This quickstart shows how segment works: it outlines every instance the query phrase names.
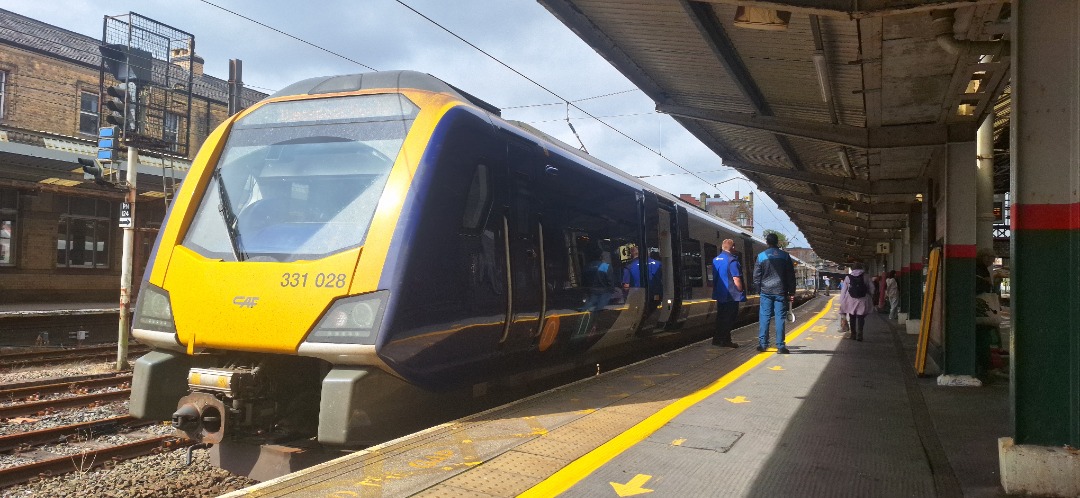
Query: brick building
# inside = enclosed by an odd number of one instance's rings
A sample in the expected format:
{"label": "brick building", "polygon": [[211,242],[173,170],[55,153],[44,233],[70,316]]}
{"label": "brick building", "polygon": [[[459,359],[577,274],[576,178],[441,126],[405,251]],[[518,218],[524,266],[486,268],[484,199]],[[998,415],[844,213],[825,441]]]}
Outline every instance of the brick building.
{"label": "brick building", "polygon": [[[84,180],[77,158],[94,158],[102,103],[99,87],[101,57],[98,40],[0,9],[0,303],[26,302],[111,301],[119,297],[122,230],[118,228],[119,209],[126,191]],[[175,181],[181,180],[201,142],[219,124],[228,117],[228,82],[203,74],[203,59],[183,49],[174,50],[169,61],[154,61],[172,71],[191,71],[191,116],[164,116],[166,133],[186,134],[190,147],[179,156],[150,152],[140,155],[135,225],[137,229],[134,281],[138,281],[166,208],[165,196]],[[240,95],[241,106],[247,106],[267,96],[245,87]]]}
{"label": "brick building", "polygon": [[753,232],[754,226],[753,203],[753,192],[744,197],[740,195],[740,191],[735,191],[734,199],[730,200],[722,200],[719,193],[711,197],[703,192],[698,199],[690,194],[679,194],[681,199],[719,218],[732,222],[748,231]]}

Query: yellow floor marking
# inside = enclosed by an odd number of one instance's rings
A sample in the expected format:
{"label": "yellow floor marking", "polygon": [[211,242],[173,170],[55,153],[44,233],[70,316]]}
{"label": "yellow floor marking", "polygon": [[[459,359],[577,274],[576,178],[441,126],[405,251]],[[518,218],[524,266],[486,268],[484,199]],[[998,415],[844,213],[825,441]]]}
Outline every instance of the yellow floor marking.
{"label": "yellow floor marking", "polygon": [[609,483],[620,497],[632,496],[640,494],[650,493],[654,491],[653,489],[649,489],[641,487],[653,476],[642,474],[638,474],[632,478],[625,484],[610,482]]}
{"label": "yellow floor marking", "polygon": [[777,366],[770,367],[769,369],[775,371],[781,371],[786,370],[781,366],[777,365]]}
{"label": "yellow floor marking", "polygon": [[[519,498],[542,497],[551,497],[564,492],[621,453],[640,442],[672,420],[681,413],[724,388],[758,365],[775,355],[775,351],[767,351],[755,355],[741,365],[707,386],[670,404],[631,428],[569,464],[528,490],[519,495]],[[793,339],[811,327],[831,310],[835,298],[831,298],[822,310],[788,336]]]}
{"label": "yellow floor marking", "polygon": [[680,438],[682,439],[677,439],[672,442],[671,444],[674,446],[680,446],[687,440],[684,438]]}
{"label": "yellow floor marking", "polygon": [[739,395],[733,398],[723,398],[731,403],[738,404],[751,402],[744,396]]}
{"label": "yellow floor marking", "polygon": [[810,329],[811,332],[818,332],[816,333],[824,332],[828,329],[826,325],[819,325]]}

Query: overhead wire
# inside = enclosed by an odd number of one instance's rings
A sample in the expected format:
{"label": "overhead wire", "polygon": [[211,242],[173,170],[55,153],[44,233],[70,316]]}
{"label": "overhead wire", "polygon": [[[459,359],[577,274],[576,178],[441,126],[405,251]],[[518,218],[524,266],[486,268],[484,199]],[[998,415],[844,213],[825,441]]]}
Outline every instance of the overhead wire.
{"label": "overhead wire", "polygon": [[371,70],[378,72],[375,68],[336,52],[296,36],[234,11],[213,3],[207,0],[199,0],[204,3],[254,23],[305,44]]}
{"label": "overhead wire", "polygon": [[[394,0],[399,4],[464,43],[486,56],[497,63],[555,97],[561,100],[569,107],[573,107],[608,128],[645,149],[653,153],[692,176],[714,188],[716,183],[708,181],[667,157],[662,155],[659,151],[648,146],[618,129],[596,116],[580,107],[573,102],[557,93],[498,58],[426,15],[401,0]],[[772,213],[767,211],[782,227],[783,223]],[[723,192],[717,189],[719,193],[727,199]],[[791,238],[786,232],[782,232],[786,237]]]}

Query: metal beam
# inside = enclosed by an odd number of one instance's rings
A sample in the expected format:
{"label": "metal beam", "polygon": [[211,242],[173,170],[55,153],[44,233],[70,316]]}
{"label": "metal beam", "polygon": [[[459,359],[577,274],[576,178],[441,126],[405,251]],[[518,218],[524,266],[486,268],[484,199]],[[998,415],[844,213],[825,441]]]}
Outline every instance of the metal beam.
{"label": "metal beam", "polygon": [[792,214],[813,217],[838,223],[842,223],[851,226],[866,229],[870,228],[869,222],[858,218],[833,214],[829,213],[808,211],[800,209],[788,208],[783,211]]}
{"label": "metal beam", "polygon": [[870,214],[908,214],[911,209],[911,205],[906,203],[869,203],[858,201],[854,201],[841,198],[829,197],[785,190],[777,189],[763,188],[759,187],[760,191],[772,195],[782,196],[814,202],[820,202],[824,205],[833,205],[837,203],[847,204],[851,206],[850,210]]}
{"label": "metal beam", "polygon": [[928,180],[919,178],[870,181],[830,175],[825,175],[771,166],[757,165],[730,159],[725,159],[723,163],[743,172],[756,173],[764,175],[776,176],[849,191],[871,195],[900,194],[910,194],[926,192]]}
{"label": "metal beam", "polygon": [[591,47],[607,59],[625,76],[655,102],[669,102],[670,98],[664,89],[643,69],[594,23],[570,0],[540,0],[540,3]]}
{"label": "metal beam", "polygon": [[[748,100],[757,113],[767,116],[773,116],[771,108],[734,46],[721,23],[719,23],[713,13],[712,6],[706,3],[688,0],[680,0],[680,3],[706,43],[723,66],[741,92]],[[779,135],[775,135],[776,142],[794,169],[799,170],[806,169],[795,150],[786,137]],[[811,187],[817,194],[817,186]]]}
{"label": "metal beam", "polygon": [[721,4],[746,5],[770,9],[851,19],[858,19],[916,13],[942,9],[954,9],[979,5],[1000,4],[1003,0],[811,0],[699,0],[704,2]]}
{"label": "metal beam", "polygon": [[731,125],[766,131],[782,135],[819,141],[861,149],[877,149],[938,146],[953,142],[973,141],[977,127],[973,123],[948,124],[920,124],[885,126],[867,128],[794,119],[779,118],[772,116],[742,113],[670,104],[658,104],[655,109],[661,113],[709,122]]}

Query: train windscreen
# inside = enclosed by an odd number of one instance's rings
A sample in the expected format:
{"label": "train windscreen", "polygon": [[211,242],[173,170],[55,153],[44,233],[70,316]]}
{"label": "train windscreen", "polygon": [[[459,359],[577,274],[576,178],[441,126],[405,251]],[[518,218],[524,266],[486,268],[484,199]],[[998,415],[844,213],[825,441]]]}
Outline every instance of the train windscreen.
{"label": "train windscreen", "polygon": [[419,108],[401,94],[378,94],[268,103],[235,122],[183,244],[203,256],[228,261],[287,261],[310,260],[362,245],[391,169]]}

